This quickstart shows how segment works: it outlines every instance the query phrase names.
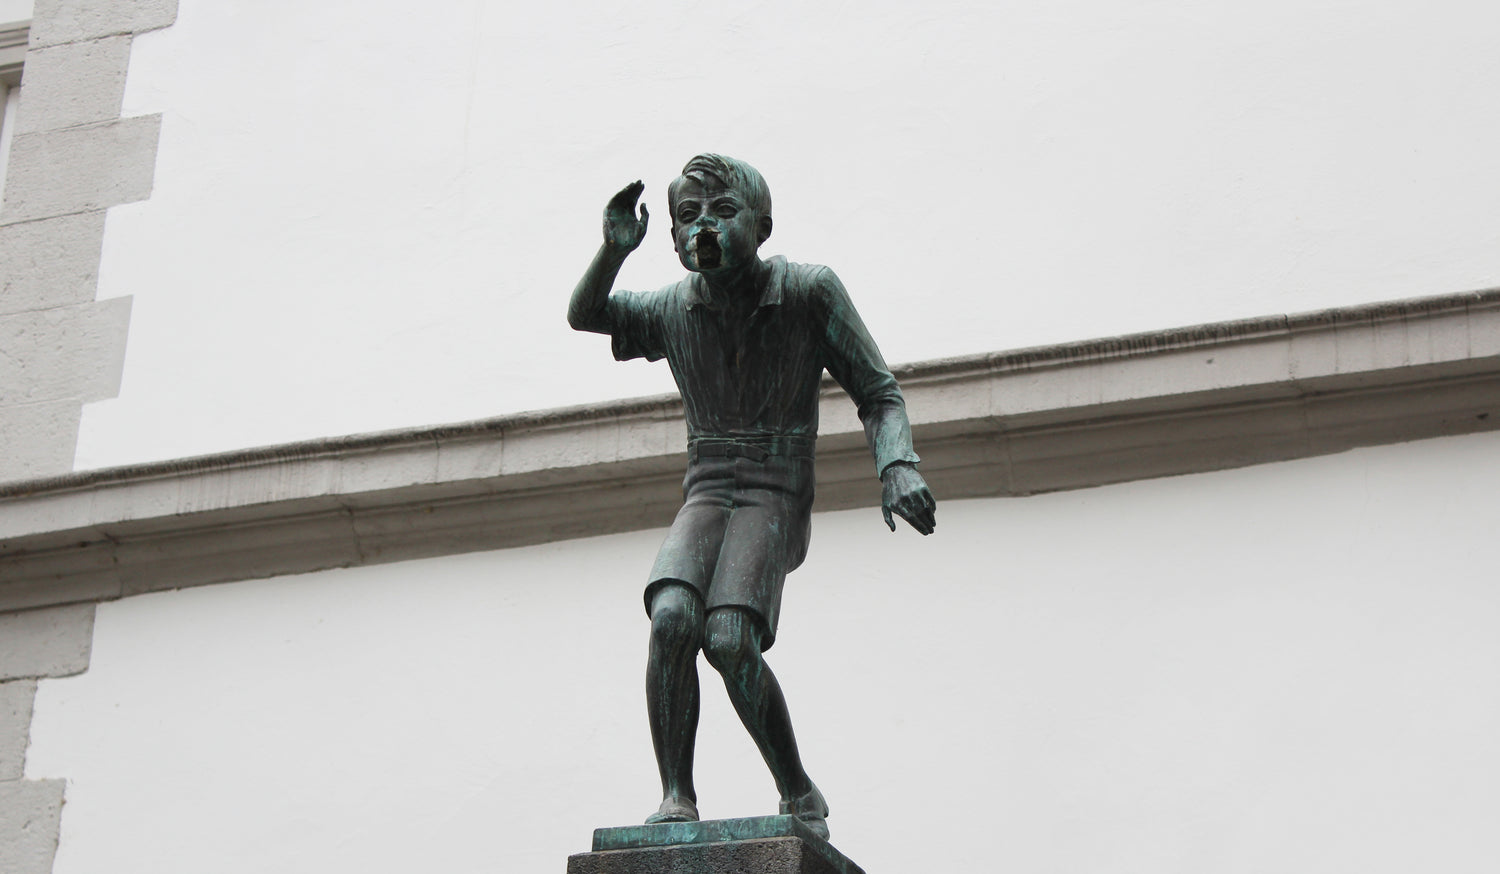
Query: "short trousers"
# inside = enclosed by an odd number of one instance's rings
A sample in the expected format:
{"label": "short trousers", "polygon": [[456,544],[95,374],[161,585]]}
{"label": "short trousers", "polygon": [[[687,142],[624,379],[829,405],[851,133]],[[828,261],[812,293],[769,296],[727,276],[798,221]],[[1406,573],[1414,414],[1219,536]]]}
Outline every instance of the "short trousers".
{"label": "short trousers", "polygon": [[703,439],[690,443],[690,461],[684,481],[684,501],[660,549],[644,595],[648,616],[653,596],[663,584],[675,581],[688,585],[702,597],[707,612],[727,605],[746,608],[761,622],[763,651],[774,643],[785,576],[806,558],[810,535],[814,482],[812,438],[775,438],[775,442]]}

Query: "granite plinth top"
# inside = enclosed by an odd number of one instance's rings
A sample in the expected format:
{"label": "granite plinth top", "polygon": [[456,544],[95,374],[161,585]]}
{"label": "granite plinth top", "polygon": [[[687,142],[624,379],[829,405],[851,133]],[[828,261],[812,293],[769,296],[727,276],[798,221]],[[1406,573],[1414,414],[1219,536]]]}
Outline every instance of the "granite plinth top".
{"label": "granite plinth top", "polygon": [[772,838],[800,838],[820,858],[840,874],[864,874],[863,869],[834,848],[827,840],[815,834],[792,814],[690,822],[647,824],[595,829],[593,837],[593,852],[744,841]]}

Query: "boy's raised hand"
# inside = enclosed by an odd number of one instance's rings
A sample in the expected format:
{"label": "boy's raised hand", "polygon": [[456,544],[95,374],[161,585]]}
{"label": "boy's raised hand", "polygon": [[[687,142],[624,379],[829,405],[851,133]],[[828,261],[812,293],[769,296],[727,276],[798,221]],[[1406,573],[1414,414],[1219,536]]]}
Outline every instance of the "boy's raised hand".
{"label": "boy's raised hand", "polygon": [[603,227],[605,246],[623,255],[635,250],[644,238],[649,220],[649,214],[645,205],[641,203],[639,219],[636,218],[635,207],[644,188],[643,181],[637,180],[624,188],[612,197],[605,209]]}
{"label": "boy's raised hand", "polygon": [[925,536],[935,531],[935,500],[924,479],[910,463],[898,462],[889,465],[882,474],[883,493],[882,508],[884,519],[891,531],[896,531],[893,513],[902,517],[916,530]]}

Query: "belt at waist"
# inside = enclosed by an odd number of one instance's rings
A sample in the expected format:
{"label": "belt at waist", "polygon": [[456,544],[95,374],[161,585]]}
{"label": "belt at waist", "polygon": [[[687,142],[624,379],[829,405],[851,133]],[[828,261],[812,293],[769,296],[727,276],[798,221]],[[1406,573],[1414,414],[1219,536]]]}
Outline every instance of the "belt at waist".
{"label": "belt at waist", "polygon": [[688,448],[690,461],[708,457],[743,457],[760,463],[772,456],[812,458],[814,454],[815,438],[799,435],[769,435],[748,437],[700,437],[690,438]]}

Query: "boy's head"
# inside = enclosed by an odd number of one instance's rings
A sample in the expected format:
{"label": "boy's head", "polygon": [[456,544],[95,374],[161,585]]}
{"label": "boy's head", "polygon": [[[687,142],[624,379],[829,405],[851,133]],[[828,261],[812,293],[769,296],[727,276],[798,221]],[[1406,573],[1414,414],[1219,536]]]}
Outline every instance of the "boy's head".
{"label": "boy's head", "polygon": [[680,175],[668,187],[669,208],[672,215],[674,245],[684,266],[696,272],[713,272],[738,268],[754,259],[756,250],[770,235],[772,227],[770,194],[765,180],[755,168],[739,160],[714,154],[700,154],[689,161]]}

